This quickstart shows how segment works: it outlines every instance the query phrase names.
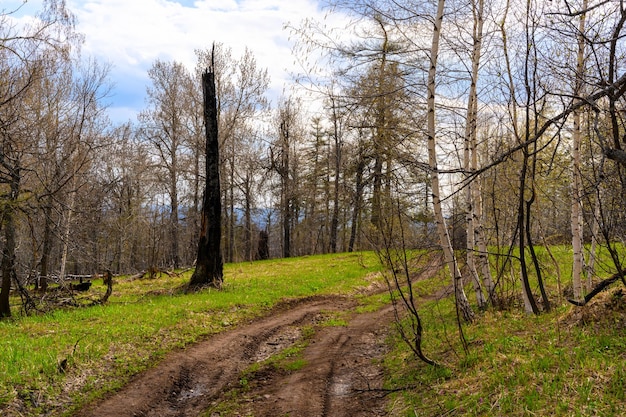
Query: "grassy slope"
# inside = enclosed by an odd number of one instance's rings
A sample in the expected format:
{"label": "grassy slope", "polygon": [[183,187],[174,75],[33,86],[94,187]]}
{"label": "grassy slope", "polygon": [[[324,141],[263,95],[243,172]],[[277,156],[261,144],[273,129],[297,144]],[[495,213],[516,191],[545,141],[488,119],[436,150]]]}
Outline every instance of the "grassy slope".
{"label": "grassy slope", "polygon": [[[0,323],[0,416],[19,412],[34,415],[51,411],[56,415],[63,414],[56,407],[65,404],[63,411],[68,412],[89,398],[123,385],[132,375],[153,364],[167,352],[227,328],[266,311],[282,299],[322,294],[345,294],[360,286],[368,285],[369,273],[379,269],[376,257],[372,253],[331,255],[230,265],[225,265],[225,284],[222,291],[208,290],[194,294],[182,294],[178,289],[188,281],[190,273],[174,278],[164,276],[157,279],[129,281],[119,278],[107,305],[61,311],[34,317],[24,317]],[[67,359],[67,371],[59,372],[59,364]],[[103,288],[96,282],[94,291]]]}
{"label": "grassy slope", "polygon": [[[395,416],[626,416],[626,291],[618,284],[583,308],[572,306],[559,296],[558,288],[570,282],[571,272],[558,283],[555,267],[545,252],[541,252],[550,297],[555,307],[552,312],[534,316],[524,315],[522,306],[517,305],[506,311],[488,311],[480,314],[475,324],[463,327],[470,353],[465,353],[458,334],[452,300],[448,299],[420,303],[420,311],[425,324],[424,347],[426,354],[444,366],[437,368],[430,367],[417,361],[399,339],[390,341],[395,347],[385,360],[390,376],[387,386],[391,389],[405,388],[390,403]],[[560,265],[561,272],[571,270],[571,255],[567,248],[553,248],[553,253]],[[432,285],[427,282],[419,282],[418,287]],[[466,294],[472,299],[472,293],[469,287]]]}

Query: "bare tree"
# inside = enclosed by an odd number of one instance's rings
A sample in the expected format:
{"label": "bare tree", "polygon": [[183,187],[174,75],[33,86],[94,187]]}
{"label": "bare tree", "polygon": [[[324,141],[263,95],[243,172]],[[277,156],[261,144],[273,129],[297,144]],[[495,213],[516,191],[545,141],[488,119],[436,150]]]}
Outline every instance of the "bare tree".
{"label": "bare tree", "polygon": [[4,230],[5,238],[0,265],[2,280],[0,288],[0,318],[10,316],[9,293],[12,283],[17,283],[16,258],[18,218],[20,199],[25,175],[32,171],[28,168],[33,161],[30,155],[34,154],[35,143],[29,139],[29,132],[34,129],[35,120],[27,118],[29,101],[36,94],[34,91],[38,81],[48,76],[51,66],[46,64],[47,60],[68,60],[72,51],[72,47],[77,47],[80,39],[75,35],[73,15],[65,8],[65,2],[61,1],[47,0],[36,23],[30,26],[17,28],[8,17],[12,12],[1,11],[0,16],[0,77],[3,81],[0,86],[0,183],[5,191],[0,196],[2,201],[1,226]]}
{"label": "bare tree", "polygon": [[[477,109],[478,105],[477,88],[483,36],[483,24],[484,0],[479,0],[472,3],[473,25],[473,46],[471,56],[471,63],[470,86],[468,97],[467,112],[465,132],[464,168],[468,173],[477,168],[477,148],[476,144],[477,126]],[[487,301],[484,295],[475,261],[475,255],[477,243],[481,238],[476,236],[481,232],[477,210],[477,206],[480,202],[480,196],[477,190],[479,181],[471,181],[466,188],[465,205],[467,248],[466,258],[468,267],[472,280],[479,309],[485,309]],[[493,286],[489,272],[484,278],[487,284],[489,297],[493,302]],[[486,262],[486,254],[482,254],[480,262]]]}
{"label": "bare tree", "polygon": [[300,102],[293,98],[287,98],[280,102],[277,112],[276,121],[278,132],[278,138],[270,149],[271,153],[271,168],[280,178],[280,189],[282,237],[282,256],[287,258],[292,256],[292,236],[293,222],[298,220],[295,214],[296,190],[296,183],[295,179],[297,163],[295,152],[295,147],[300,138]]}
{"label": "bare tree", "polygon": [[[261,129],[264,114],[268,109],[269,105],[265,95],[269,85],[269,77],[266,69],[259,68],[256,59],[250,50],[246,48],[241,58],[233,58],[231,50],[220,44],[216,44],[214,59],[216,63],[215,73],[221,158],[220,164],[223,196],[225,252],[225,261],[232,262],[235,258],[237,238],[236,233],[238,216],[237,209],[245,204],[245,197],[241,192],[241,179],[246,177],[247,164],[249,155],[246,151],[248,146],[255,146],[252,142],[256,141],[260,135],[253,133]],[[197,71],[209,66],[212,52],[205,50],[197,50]],[[255,179],[249,176],[249,180]]]}
{"label": "bare tree", "polygon": [[443,212],[440,196],[441,191],[440,187],[436,148],[436,124],[435,113],[437,62],[444,12],[445,0],[438,0],[432,36],[432,42],[430,52],[430,65],[428,73],[427,90],[427,128],[429,161],[431,181],[431,188],[435,218],[440,244],[444,254],[444,258],[452,277],[457,305],[464,319],[468,322],[474,321],[474,314],[465,294],[463,286],[463,279],[453,250],[447,225]]}
{"label": "bare tree", "polygon": [[[580,149],[581,143],[581,110],[576,110],[573,114],[572,149],[572,189],[571,222],[573,257],[573,263],[572,278],[574,298],[581,299],[582,295],[582,277],[584,261],[583,246],[583,221],[582,198],[581,157]],[[573,96],[578,97],[582,95],[583,80],[585,65],[585,44],[584,40],[585,34],[585,18],[586,14],[582,13],[579,18],[579,22],[577,38],[577,47],[575,76]],[[588,6],[588,0],[583,0],[582,5],[582,10],[585,11]]]}
{"label": "bare tree", "polygon": [[148,108],[140,113],[139,117],[144,137],[151,142],[160,168],[164,172],[163,180],[165,191],[169,198],[169,210],[170,216],[169,235],[170,251],[169,258],[171,265],[175,268],[180,267],[180,207],[181,195],[180,186],[184,171],[181,160],[184,149],[189,142],[190,131],[189,130],[191,114],[190,108],[191,86],[191,77],[189,73],[181,63],[156,60],[149,72],[149,76],[153,85],[147,89],[148,96],[147,100]]}

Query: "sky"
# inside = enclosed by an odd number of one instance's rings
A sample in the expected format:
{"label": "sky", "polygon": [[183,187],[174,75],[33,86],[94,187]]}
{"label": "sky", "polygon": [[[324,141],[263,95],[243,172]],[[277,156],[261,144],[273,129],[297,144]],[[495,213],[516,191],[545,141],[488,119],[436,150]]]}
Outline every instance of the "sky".
{"label": "sky", "polygon": [[[97,0],[66,0],[69,8],[78,19],[77,31],[85,36],[82,54],[111,65],[110,77],[113,84],[109,108],[109,117],[115,122],[134,121],[138,112],[145,107],[145,91],[150,82],[147,72],[156,59],[181,62],[191,70],[195,67],[194,49],[208,49],[213,42],[220,42],[232,48],[234,57],[240,56],[247,45],[254,55],[260,68],[267,68],[271,79],[269,98],[275,103],[284,89],[292,83],[293,73],[300,71],[291,52],[290,30],[284,28],[286,24],[298,25],[304,18],[324,19],[326,11],[320,5],[318,0]],[[14,14],[15,18],[26,19],[41,10],[43,0],[27,0],[18,13]],[[23,4],[25,0],[0,0],[0,11],[12,10]]]}

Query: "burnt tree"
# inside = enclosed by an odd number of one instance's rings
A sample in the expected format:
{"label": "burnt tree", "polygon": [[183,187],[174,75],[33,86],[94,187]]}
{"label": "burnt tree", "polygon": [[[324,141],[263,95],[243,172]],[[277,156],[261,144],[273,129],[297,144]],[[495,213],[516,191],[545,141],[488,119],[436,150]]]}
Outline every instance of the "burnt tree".
{"label": "burnt tree", "polygon": [[206,180],[201,218],[201,227],[199,239],[196,268],[191,278],[189,288],[208,286],[220,288],[223,281],[223,262],[221,248],[221,200],[219,168],[218,131],[214,63],[212,61],[212,66],[202,74],[202,79],[204,102],[204,113],[206,144]]}

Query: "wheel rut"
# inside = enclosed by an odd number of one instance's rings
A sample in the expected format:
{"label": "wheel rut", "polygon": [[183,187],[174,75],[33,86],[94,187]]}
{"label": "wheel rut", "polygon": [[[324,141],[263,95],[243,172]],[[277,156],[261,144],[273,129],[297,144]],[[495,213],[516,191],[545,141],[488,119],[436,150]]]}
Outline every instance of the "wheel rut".
{"label": "wheel rut", "polygon": [[[363,314],[352,314],[346,326],[320,328],[313,336],[303,354],[306,364],[303,368],[289,373],[268,369],[258,374],[256,380],[247,382],[251,388],[245,392],[235,415],[268,416],[344,417],[367,416],[386,416],[385,400],[379,395],[385,376],[380,362],[386,350],[385,340],[394,317],[392,305],[375,312]],[[212,417],[221,416],[215,412]]]}
{"label": "wheel rut", "polygon": [[215,335],[204,341],[180,351],[169,354],[156,366],[136,377],[120,391],[97,403],[89,405],[75,415],[81,417],[94,416],[103,417],[160,416],[196,416],[204,412],[220,400],[220,396],[238,382],[241,371],[253,363],[263,360],[298,340],[301,336],[297,329],[306,324],[314,324],[321,312],[346,310],[354,306],[354,301],[341,297],[322,297],[291,302],[272,311],[270,315],[229,331]]}

